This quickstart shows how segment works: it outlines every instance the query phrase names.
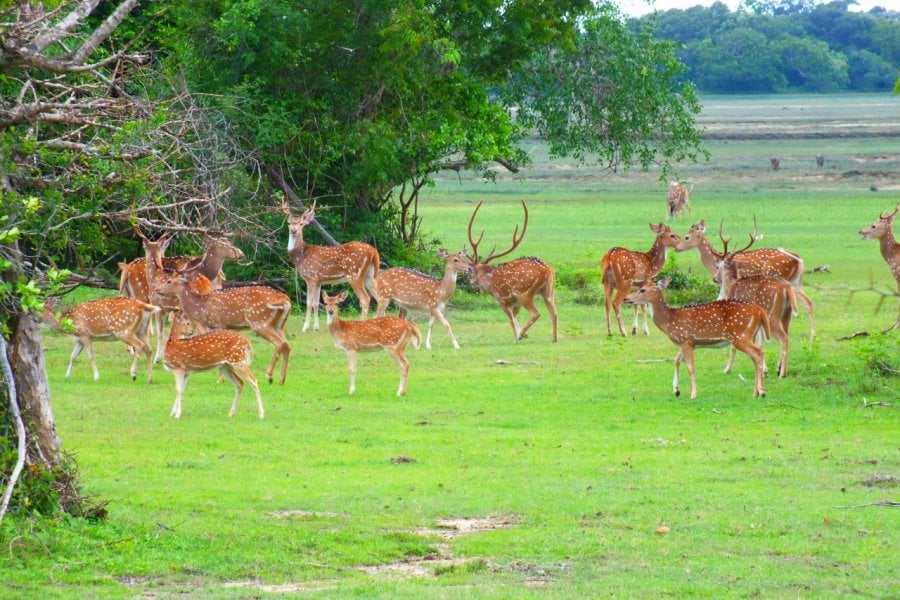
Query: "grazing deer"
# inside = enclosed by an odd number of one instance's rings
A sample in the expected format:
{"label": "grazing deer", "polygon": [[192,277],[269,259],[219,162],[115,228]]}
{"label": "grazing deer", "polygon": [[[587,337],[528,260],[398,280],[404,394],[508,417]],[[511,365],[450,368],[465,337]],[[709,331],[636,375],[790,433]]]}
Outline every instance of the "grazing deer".
{"label": "grazing deer", "polygon": [[[777,368],[780,378],[786,377],[789,343],[789,329],[792,316],[797,313],[797,301],[793,286],[783,278],[763,275],[739,278],[733,260],[734,256],[744,251],[753,244],[754,239],[751,235],[750,244],[739,250],[728,252],[726,242],[724,258],[719,264],[715,280],[721,286],[720,298],[743,301],[756,304],[766,310],[770,325],[772,336],[780,342],[781,350]],[[725,369],[725,373],[730,373],[737,350],[732,346],[730,357]],[[764,375],[769,372],[764,362]]]}
{"label": "grazing deer", "polygon": [[163,364],[166,369],[174,374],[176,382],[176,399],[169,416],[180,419],[182,408],[182,400],[188,377],[192,374],[218,368],[222,374],[231,380],[235,389],[235,395],[228,417],[233,417],[236,413],[244,383],[248,382],[255,392],[259,419],[264,418],[264,409],[257,381],[249,369],[253,356],[251,343],[241,334],[223,329],[215,330],[190,337],[183,337],[190,333],[191,322],[180,311],[173,314],[170,332],[164,348]]}
{"label": "grazing deer", "polygon": [[[868,227],[859,231],[864,240],[878,239],[882,256],[889,266],[896,281],[900,293],[900,244],[896,240],[891,226],[900,208],[899,204],[891,214],[881,213],[878,220]],[[898,305],[898,317],[894,324],[884,332],[900,327],[900,305]]]}
{"label": "grazing deer", "polygon": [[265,286],[251,286],[218,290],[209,290],[204,295],[191,287],[192,279],[202,279],[195,267],[186,271],[165,271],[155,289],[161,295],[178,297],[184,316],[210,329],[249,329],[273,345],[275,349],[273,356],[266,370],[268,382],[273,382],[273,371],[278,358],[282,356],[281,385],[285,382],[291,348],[284,335],[284,328],[291,311],[291,303],[287,295]]}
{"label": "grazing deer", "polygon": [[[69,319],[72,323],[75,345],[66,373],[66,379],[70,376],[76,359],[85,347],[92,366],[95,381],[100,379],[93,348],[92,341],[104,341],[121,340],[133,349],[133,359],[130,371],[132,381],[136,379],[138,362],[140,354],[144,354],[148,364],[148,383],[152,383],[152,368],[151,349],[147,340],[147,329],[151,316],[160,312],[161,308],[140,301],[124,298],[109,298],[82,303],[76,306],[63,315],[63,319]],[[45,302],[44,317],[46,321],[60,331],[68,331],[54,313],[55,301],[49,300]]]}
{"label": "grazing deer", "polygon": [[401,375],[397,395],[402,397],[406,393],[409,370],[409,363],[405,355],[405,347],[411,340],[415,348],[419,348],[421,341],[421,334],[414,325],[400,318],[385,316],[366,321],[347,322],[340,319],[339,306],[347,297],[347,292],[343,291],[335,296],[330,296],[322,290],[322,300],[325,306],[328,327],[336,347],[347,353],[349,363],[350,379],[349,395],[354,394],[357,368],[358,353],[383,349],[392,357],[399,367]]}
{"label": "grazing deer", "polygon": [[[471,282],[492,295],[497,301],[507,316],[513,330],[516,343],[524,338],[527,332],[540,316],[534,302],[535,296],[539,294],[543,299],[552,320],[552,342],[558,342],[558,316],[554,299],[555,271],[546,263],[537,257],[522,257],[495,267],[488,262],[509,254],[521,243],[527,229],[528,217],[527,205],[523,199],[522,204],[525,216],[521,235],[518,235],[518,224],[514,230],[512,244],[508,250],[498,254],[493,251],[486,257],[479,260],[478,247],[484,237],[484,230],[476,242],[472,235],[472,226],[482,202],[478,203],[470,219],[468,227],[468,238],[473,250],[473,256],[469,261],[469,275]],[[517,320],[517,315],[522,306],[532,315],[521,330]]]}
{"label": "grazing deer", "polygon": [[780,159],[776,157],[771,157],[770,160],[771,167],[773,171],[778,171],[780,168]]}
{"label": "grazing deer", "polygon": [[314,315],[314,330],[319,331],[318,300],[321,286],[347,282],[358,296],[361,308],[361,320],[367,319],[370,302],[370,293],[378,302],[378,292],[373,280],[380,270],[380,259],[378,251],[371,245],[357,241],[353,241],[333,247],[306,244],[303,239],[303,229],[315,219],[315,203],[300,216],[293,216],[285,205],[281,208],[287,216],[289,230],[288,255],[307,287],[307,309],[302,331],[306,332],[309,328],[311,315]]}
{"label": "grazing deer", "polygon": [[431,348],[431,334],[435,320],[439,321],[446,330],[455,349],[460,347],[449,323],[443,313],[446,304],[454,292],[458,273],[467,272],[469,267],[466,250],[464,247],[459,253],[448,254],[444,249],[439,249],[439,254],[446,262],[445,273],[441,279],[408,268],[398,267],[385,270],[376,276],[376,285],[379,295],[376,316],[383,316],[388,305],[392,299],[400,308],[402,318],[407,310],[429,311],[430,317],[425,344],[427,349]]}
{"label": "grazing deer", "polygon": [[734,300],[722,300],[679,308],[668,307],[661,292],[668,286],[670,279],[664,279],[654,284],[649,282],[627,296],[626,302],[635,304],[646,303],[651,305],[654,323],[680,348],[674,360],[673,390],[676,396],[680,395],[679,382],[679,368],[682,361],[686,362],[691,381],[691,399],[697,398],[694,362],[694,349],[700,347],[717,347],[729,344],[748,355],[753,361],[756,373],[754,396],[765,397],[763,378],[764,355],[762,347],[753,341],[761,328],[768,339],[771,328],[765,311],[757,305]]}
{"label": "grazing deer", "polygon": [[823,167],[825,162],[825,155],[816,155],[816,163],[819,168]]}
{"label": "grazing deer", "polygon": [[683,183],[676,181],[671,181],[666,195],[667,209],[667,220],[684,214],[685,207],[692,215],[692,210],[689,200],[689,195],[690,191]]}
{"label": "grazing deer", "polygon": [[[605,293],[605,306],[608,335],[612,335],[611,329],[610,308],[612,307],[622,336],[627,336],[621,317],[621,308],[626,296],[633,287],[637,287],[653,279],[665,265],[667,249],[677,247],[681,240],[668,226],[661,223],[657,225],[650,224],[649,226],[656,236],[650,251],[646,252],[633,251],[618,247],[611,248],[601,259],[601,279]],[[636,312],[632,333],[636,333],[637,315]],[[645,313],[645,333],[649,333],[647,329]],[[617,290],[614,299],[612,291]]]}
{"label": "grazing deer", "polygon": [[[811,338],[816,336],[816,328],[812,301],[800,287],[805,264],[799,255],[783,248],[764,248],[738,253],[732,259],[738,278],[757,276],[771,276],[780,277],[790,282],[794,287],[796,297],[805,306],[809,317]],[[714,277],[718,270],[718,264],[724,257],[724,253],[717,251],[708,240],[706,234],[705,223],[702,219],[699,223],[692,225],[675,250],[679,252],[693,248],[698,250],[702,264]],[[752,237],[756,238],[758,229],[754,217],[754,233]],[[720,239],[725,242],[720,223]]]}

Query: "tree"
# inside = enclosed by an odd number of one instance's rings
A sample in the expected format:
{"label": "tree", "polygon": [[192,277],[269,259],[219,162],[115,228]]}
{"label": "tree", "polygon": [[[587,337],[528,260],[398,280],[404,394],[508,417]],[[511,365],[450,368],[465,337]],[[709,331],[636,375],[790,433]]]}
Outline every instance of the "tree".
{"label": "tree", "polygon": [[790,36],[778,44],[784,72],[790,85],[811,92],[833,92],[847,89],[850,82],[846,55],[830,51],[827,44],[820,41]]}
{"label": "tree", "polygon": [[[413,240],[419,223],[415,210],[420,191],[440,169],[474,169],[491,178],[494,163],[515,171],[528,160],[516,144],[527,132],[511,113],[528,111],[531,125],[541,114],[527,108],[534,97],[519,89],[512,92],[505,82],[518,77],[520,84],[535,63],[563,56],[588,38],[579,34],[578,19],[594,19],[591,3],[584,0],[542,1],[443,0],[426,4],[405,0],[348,4],[320,1],[207,0],[183,3],[175,18],[180,35],[175,44],[192,88],[210,95],[266,163],[279,165],[300,196],[320,198],[318,203],[340,208],[342,225],[354,228],[356,237],[372,236],[395,213],[393,224],[405,243]],[[612,114],[619,128],[595,131],[611,148],[631,147],[635,135],[643,136],[645,156],[657,142],[645,134],[675,123],[653,121],[666,111],[671,115],[690,100],[667,83],[658,91],[645,86],[635,89],[632,106],[665,100],[671,107],[651,113]],[[606,86],[631,77],[623,68],[639,61],[653,71],[669,72],[671,65],[653,63],[664,54],[660,49],[641,57],[639,44],[624,41],[625,26],[604,10],[597,22],[614,30],[629,56],[603,71]],[[693,153],[699,146],[699,135],[665,138],[658,147],[660,162],[672,162],[675,145],[694,144]],[[623,110],[627,87],[623,85],[609,111]],[[548,85],[540,93],[562,93]],[[654,99],[638,97],[650,91]],[[626,159],[639,155],[625,151]]]}

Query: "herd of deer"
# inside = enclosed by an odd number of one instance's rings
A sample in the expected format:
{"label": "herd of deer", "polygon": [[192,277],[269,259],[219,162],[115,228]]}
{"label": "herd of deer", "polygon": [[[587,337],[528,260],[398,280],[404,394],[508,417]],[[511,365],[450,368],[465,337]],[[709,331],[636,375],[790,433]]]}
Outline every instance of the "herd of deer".
{"label": "herd of deer", "polygon": [[[144,242],[145,258],[121,264],[120,297],[91,301],[76,306],[61,318],[48,301],[44,317],[59,329],[71,328],[76,342],[66,373],[67,378],[79,353],[86,347],[96,380],[99,376],[91,340],[121,340],[133,350],[132,379],[136,379],[139,356],[145,355],[150,383],[153,363],[160,360],[176,377],[176,401],[169,416],[180,418],[185,385],[189,374],[216,369],[233,382],[235,393],[230,416],[235,414],[245,381],[255,390],[259,418],[265,416],[258,384],[249,367],[253,354],[249,340],[233,330],[250,329],[275,347],[265,373],[271,383],[279,357],[282,361],[279,383],[285,383],[291,349],[283,332],[292,308],[288,295],[263,285],[224,288],[223,261],[244,259],[242,251],[226,240],[209,239],[205,253],[198,257],[165,257],[169,232],[152,242],[135,226],[135,234]],[[679,396],[679,364],[685,361],[691,380],[691,398],[697,398],[693,355],[696,347],[733,346],[725,372],[730,371],[737,349],[751,357],[756,371],[754,396],[765,396],[763,379],[766,369],[762,346],[763,338],[776,337],[782,346],[777,368],[780,378],[787,374],[788,330],[799,299],[809,312],[811,335],[816,335],[812,302],[799,287],[804,265],[799,255],[780,248],[749,250],[756,238],[756,227],[745,247],[729,251],[729,241],[718,231],[724,247],[719,253],[707,239],[704,221],[698,222],[681,238],[665,224],[649,225],[656,237],[649,252],[637,252],[614,246],[601,258],[608,335],[612,335],[610,309],[615,315],[620,333],[626,336],[620,309],[624,303],[635,305],[632,333],[637,333],[638,307],[644,311],[644,333],[648,334],[646,306],[651,305],[653,322],[678,346],[672,389]],[[496,266],[489,263],[509,254],[520,245],[528,226],[528,208],[523,200],[524,220],[521,233],[516,225],[509,249],[478,256],[484,232],[475,240],[471,230],[482,203],[478,203],[468,223],[468,240],[473,252],[439,253],[447,265],[442,279],[400,266],[381,271],[378,251],[371,245],[356,241],[333,247],[305,244],[302,230],[315,219],[315,204],[296,217],[285,208],[289,230],[287,253],[307,287],[307,308],[303,331],[318,330],[319,297],[327,313],[327,325],[336,347],[348,354],[351,395],[355,390],[358,352],[384,349],[400,367],[399,396],[406,393],[409,364],[404,352],[410,340],[417,349],[423,339],[418,329],[404,318],[408,310],[429,312],[430,317],[425,344],[430,349],[434,321],[442,323],[455,349],[460,346],[443,312],[454,290],[458,273],[467,273],[472,283],[492,295],[507,315],[517,343],[540,317],[534,299],[542,297],[552,320],[552,341],[558,340],[558,317],[554,300],[555,271],[536,257],[523,257]],[[681,251],[696,247],[703,263],[721,287],[718,301],[678,308],[668,306],[662,295],[670,280],[653,281],[664,266],[668,248]],[[891,230],[899,207],[859,232],[864,239],[877,239],[900,289],[900,247]],[[331,297],[320,286],[347,282],[356,293],[361,305],[361,321],[341,320],[338,306],[347,298],[346,290]],[[673,216],[671,196],[682,209],[687,205],[687,188],[666,198]],[[148,341],[151,320],[155,321],[158,338],[155,359]],[[384,316],[391,299],[400,307],[400,317]],[[169,336],[161,335],[164,313],[171,313]],[[522,327],[516,317],[523,306],[531,316]],[[376,318],[367,319],[371,298],[377,302]],[[900,326],[900,312],[893,328]]]}

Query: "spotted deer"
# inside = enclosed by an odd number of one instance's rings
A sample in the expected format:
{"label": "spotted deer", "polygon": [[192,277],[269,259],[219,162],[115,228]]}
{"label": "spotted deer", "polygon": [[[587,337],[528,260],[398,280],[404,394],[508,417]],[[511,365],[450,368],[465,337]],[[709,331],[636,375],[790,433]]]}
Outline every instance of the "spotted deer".
{"label": "spotted deer", "polygon": [[400,381],[397,396],[406,395],[409,370],[409,362],[405,355],[405,347],[411,340],[415,348],[419,348],[421,341],[421,335],[415,325],[396,317],[384,316],[365,321],[344,321],[340,319],[339,306],[347,297],[347,292],[343,291],[335,296],[330,296],[323,290],[322,297],[327,316],[327,324],[335,345],[338,349],[347,353],[350,373],[349,395],[355,394],[358,353],[383,349],[392,357],[400,369]]}
{"label": "spotted deer", "polygon": [[164,347],[163,366],[175,376],[176,388],[176,399],[169,416],[180,419],[182,410],[182,401],[188,377],[192,374],[217,369],[231,380],[235,389],[235,394],[228,416],[233,417],[236,413],[244,383],[248,382],[255,392],[259,419],[264,418],[264,410],[258,383],[249,368],[253,357],[252,346],[248,339],[242,335],[233,331],[220,329],[189,337],[192,322],[179,311],[173,314],[171,329]]}
{"label": "spotted deer", "polygon": [[315,219],[315,203],[300,216],[293,216],[285,205],[281,208],[287,216],[289,230],[288,255],[307,288],[307,309],[302,331],[306,332],[309,328],[311,316],[314,315],[314,330],[319,331],[319,294],[322,285],[342,283],[349,283],[359,299],[361,308],[361,320],[367,319],[370,302],[370,294],[378,302],[378,295],[374,280],[380,269],[380,259],[378,251],[372,246],[363,242],[354,241],[332,247],[306,244],[303,239],[303,229]]}
{"label": "spotted deer", "polygon": [[[897,284],[900,293],[900,245],[895,238],[892,228],[893,221],[900,210],[899,204],[891,214],[880,213],[879,218],[873,224],[859,232],[864,240],[878,239],[882,256],[890,268]],[[894,324],[884,332],[900,327],[900,305],[898,305],[898,316]]]}
{"label": "spotted deer", "polygon": [[[737,253],[733,259],[734,267],[739,278],[755,276],[770,276],[781,277],[791,283],[798,301],[804,305],[808,313],[810,324],[810,335],[815,338],[816,328],[812,301],[800,287],[805,264],[799,255],[783,248],[762,248],[746,252]],[[714,276],[717,272],[719,263],[724,257],[724,253],[717,251],[708,240],[705,227],[705,221],[701,221],[691,226],[675,250],[681,252],[693,248],[697,249],[703,266]],[[725,239],[722,234],[722,228],[720,223],[720,237],[724,244]],[[756,238],[757,229],[754,217],[754,238]]]}
{"label": "spotted deer", "polygon": [[425,344],[427,349],[431,349],[431,335],[435,320],[439,321],[447,332],[455,349],[459,349],[459,344],[443,312],[446,305],[455,290],[458,273],[468,271],[467,253],[464,247],[459,253],[448,254],[444,249],[439,249],[439,256],[446,261],[444,277],[439,279],[412,269],[397,267],[383,271],[376,276],[376,284],[379,295],[376,316],[382,317],[392,299],[400,308],[402,318],[408,310],[427,311],[430,315]]}
{"label": "spotted deer", "polygon": [[[743,248],[729,253],[726,242],[725,247],[724,258],[719,264],[715,280],[721,286],[720,298],[738,300],[759,305],[766,310],[770,325],[772,337],[779,341],[781,348],[777,369],[780,378],[786,377],[789,345],[789,330],[792,316],[797,313],[797,301],[793,286],[787,281],[780,277],[761,275],[739,278],[733,260],[734,256],[744,251],[753,244],[754,239],[751,235],[749,244]],[[725,369],[725,373],[730,373],[737,350],[732,346],[730,357]],[[768,374],[768,370],[764,362],[764,374]]]}
{"label": "spotted deer", "polygon": [[691,215],[692,211],[689,200],[690,190],[684,183],[676,181],[671,181],[666,195],[667,209],[667,220],[684,214],[686,208]]}
{"label": "spotted deer", "polygon": [[[510,262],[495,266],[488,264],[493,260],[510,254],[521,242],[526,232],[528,221],[528,210],[524,199],[522,205],[525,215],[521,235],[518,234],[518,224],[513,233],[512,245],[504,252],[496,253],[492,250],[485,258],[479,258],[478,247],[484,237],[484,230],[476,242],[472,237],[472,227],[476,216],[483,202],[479,202],[472,214],[468,227],[468,238],[473,250],[473,255],[470,259],[468,272],[471,282],[492,295],[497,301],[508,318],[517,342],[521,341],[540,316],[534,301],[537,294],[542,297],[552,320],[552,342],[558,342],[558,315],[555,305],[554,295],[555,273],[552,267],[537,257],[521,257]],[[517,314],[522,307],[529,311],[531,316],[524,326],[520,328],[517,319]]]}
{"label": "spotted deer", "polygon": [[75,361],[83,349],[87,349],[95,381],[100,377],[93,349],[93,341],[105,341],[120,340],[133,349],[133,358],[130,370],[132,380],[136,380],[138,363],[141,353],[146,357],[148,370],[147,379],[148,383],[152,383],[152,368],[151,349],[147,340],[147,329],[151,316],[160,312],[161,308],[140,301],[126,298],[107,298],[79,304],[63,315],[61,321],[55,314],[55,302],[51,300],[45,302],[44,317],[47,322],[60,331],[70,332],[62,323],[67,319],[71,321],[73,337],[75,341],[75,346],[65,375],[67,379],[71,374]]}
{"label": "spotted deer", "polygon": [[273,371],[278,359],[282,358],[280,385],[285,382],[291,349],[284,335],[284,328],[291,311],[291,303],[287,295],[265,286],[251,286],[213,290],[209,289],[204,293],[197,292],[190,283],[195,279],[204,280],[195,267],[184,271],[165,271],[156,290],[160,295],[178,298],[183,315],[209,329],[249,329],[273,345],[275,350],[272,358],[266,369],[266,376],[269,382],[273,382]]}
{"label": "spotted deer", "polygon": [[667,306],[662,294],[671,279],[663,279],[655,284],[649,282],[627,295],[626,302],[635,304],[644,303],[651,305],[654,323],[680,348],[674,359],[673,389],[676,396],[680,396],[679,379],[680,362],[686,362],[691,381],[691,399],[697,398],[694,361],[695,348],[718,347],[730,344],[750,357],[754,364],[756,375],[753,397],[765,397],[763,378],[764,355],[762,347],[755,342],[758,331],[762,330],[766,339],[770,335],[770,325],[765,310],[754,304],[733,300],[723,300],[677,308]]}
{"label": "spotted deer", "polygon": [[[658,274],[665,264],[668,248],[676,248],[681,240],[667,225],[660,223],[658,225],[648,224],[656,237],[649,252],[634,251],[619,247],[612,247],[601,259],[601,280],[605,294],[605,306],[608,335],[612,335],[610,313],[611,307],[615,315],[622,336],[627,336],[621,316],[621,308],[629,291],[652,279]],[[632,332],[636,334],[637,324],[637,315],[636,312]],[[645,314],[644,321],[645,333],[650,333],[647,329]],[[614,298],[612,290],[617,290]]]}

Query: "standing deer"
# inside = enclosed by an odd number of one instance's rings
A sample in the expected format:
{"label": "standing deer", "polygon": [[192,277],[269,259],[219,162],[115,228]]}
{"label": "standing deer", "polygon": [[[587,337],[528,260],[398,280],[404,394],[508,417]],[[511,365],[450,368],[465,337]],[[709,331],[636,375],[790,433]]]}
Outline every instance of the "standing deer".
{"label": "standing deer", "polygon": [[[610,308],[612,307],[622,336],[627,336],[621,317],[621,308],[626,296],[633,287],[637,287],[653,279],[665,265],[667,249],[677,247],[681,240],[667,225],[661,223],[657,225],[649,224],[656,237],[649,252],[632,251],[619,247],[612,248],[601,259],[601,279],[605,293],[605,306],[608,335],[612,335],[611,329]],[[633,334],[637,332],[637,314],[635,311]],[[645,333],[649,333],[647,326],[645,313],[644,320]],[[614,299],[612,291],[617,290]]]}
{"label": "standing deer", "polygon": [[[738,278],[764,275],[780,277],[790,282],[794,287],[796,297],[806,307],[809,317],[811,338],[816,336],[816,328],[812,301],[800,288],[802,275],[804,271],[804,263],[799,255],[782,248],[764,248],[735,254],[733,261]],[[676,249],[679,252],[693,248],[697,248],[703,265],[714,277],[717,272],[719,263],[724,257],[724,253],[717,251],[708,240],[706,234],[705,223],[702,219],[699,223],[692,225]],[[755,239],[757,230],[754,217],[754,237]],[[720,223],[720,237],[724,244],[725,239],[722,235]]]}
{"label": "standing deer", "polygon": [[[225,260],[242,260],[245,256],[240,249],[224,239],[208,238],[206,250],[202,256],[165,257],[164,252],[171,240],[166,233],[156,241],[149,241],[136,225],[134,231],[142,241],[145,249],[146,256],[126,264],[119,264],[122,271],[119,289],[120,295],[159,305],[165,313],[180,309],[176,299],[157,296],[154,292],[155,278],[157,273],[165,269],[180,270],[197,267],[200,273],[213,282],[214,289],[221,289],[224,279],[221,269]],[[161,358],[164,339],[162,325],[163,316],[160,312],[156,317],[156,328],[159,333],[154,361],[158,362]]]}
{"label": "standing deer", "polygon": [[173,313],[171,329],[165,345],[163,363],[165,368],[174,374],[176,382],[176,399],[169,416],[180,419],[182,408],[182,400],[188,377],[192,374],[218,368],[222,374],[231,380],[235,389],[235,395],[228,417],[233,417],[236,413],[244,383],[248,382],[254,390],[257,402],[258,415],[260,419],[264,418],[264,409],[257,381],[249,369],[253,356],[251,343],[242,335],[232,331],[221,329],[189,337],[182,337],[190,333],[190,321],[181,312]]}
{"label": "standing deer", "polygon": [[335,296],[330,296],[323,290],[322,297],[327,316],[327,324],[335,345],[339,349],[347,353],[349,363],[350,379],[349,395],[354,394],[357,368],[358,353],[383,349],[391,356],[400,368],[400,382],[397,393],[400,397],[406,393],[409,370],[409,363],[405,355],[405,347],[411,340],[415,348],[419,348],[421,341],[421,334],[414,325],[400,318],[385,316],[366,321],[347,322],[340,319],[339,306],[347,297],[347,292],[343,291]]}
{"label": "standing deer", "polygon": [[[137,368],[140,354],[144,354],[148,364],[148,383],[152,383],[152,368],[151,349],[147,341],[147,329],[151,316],[160,312],[161,308],[140,301],[124,298],[108,298],[79,304],[63,315],[63,319],[68,319],[72,322],[75,345],[66,373],[66,379],[70,376],[76,359],[85,347],[92,366],[95,382],[100,377],[95,358],[92,341],[104,341],[121,340],[133,349],[133,358],[130,370],[132,380],[136,380]],[[54,313],[54,301],[46,301],[44,312],[45,320],[60,331],[68,331]]]}
{"label": "standing deer", "polygon": [[689,198],[690,190],[681,182],[671,181],[666,195],[667,209],[667,220],[684,214],[685,207],[692,215],[692,209],[690,205]]}
{"label": "standing deer", "polygon": [[468,271],[467,253],[464,247],[459,253],[448,254],[444,249],[439,249],[439,255],[446,260],[444,277],[440,279],[408,268],[398,267],[385,270],[376,276],[376,285],[379,295],[376,316],[382,317],[391,299],[400,307],[402,318],[408,310],[420,310],[429,312],[430,316],[425,344],[427,349],[431,349],[431,335],[435,319],[439,321],[446,330],[455,349],[460,347],[449,323],[443,313],[446,304],[454,292],[458,273]]}
{"label": "standing deer", "polygon": [[347,282],[358,296],[361,307],[361,320],[367,319],[370,302],[370,293],[378,302],[378,292],[373,280],[380,270],[380,259],[378,251],[371,245],[357,241],[353,241],[333,247],[306,244],[303,239],[303,229],[315,219],[315,203],[300,216],[293,216],[285,206],[281,207],[287,216],[289,230],[288,255],[307,287],[307,309],[302,331],[306,332],[309,328],[311,315],[314,315],[314,330],[319,331],[318,300],[321,286]]}
{"label": "standing deer", "polygon": [[291,311],[291,303],[287,295],[265,286],[251,286],[218,290],[210,290],[206,293],[200,293],[191,287],[192,280],[201,278],[196,267],[185,271],[165,271],[155,289],[161,295],[178,297],[184,316],[210,329],[250,329],[275,347],[273,356],[266,370],[267,380],[272,383],[274,367],[280,355],[282,359],[280,383],[284,385],[291,349],[284,335],[284,328]]}
{"label": "standing deer", "polygon": [[[900,244],[896,240],[891,226],[900,208],[899,204],[891,214],[881,213],[878,219],[870,226],[859,231],[864,240],[879,239],[881,253],[891,270],[900,293]],[[900,305],[898,305],[898,317],[894,324],[883,333],[900,327]]]}
{"label": "standing deer", "polygon": [[[476,242],[472,235],[472,226],[482,202],[478,203],[470,219],[468,227],[468,238],[473,250],[473,256],[469,261],[469,274],[471,282],[492,295],[497,301],[507,316],[513,330],[516,343],[524,338],[527,332],[540,316],[534,302],[535,296],[539,294],[543,299],[552,320],[552,342],[558,342],[558,316],[554,299],[555,272],[550,265],[535,257],[522,257],[495,267],[488,262],[509,254],[521,243],[527,229],[528,217],[527,205],[523,199],[522,204],[525,216],[521,234],[518,236],[518,224],[514,230],[512,244],[508,250],[498,254],[493,251],[486,257],[479,260],[478,247],[484,237],[484,230]],[[517,320],[517,315],[522,306],[532,315],[521,330]]]}
{"label": "standing deer", "polygon": [[[761,275],[739,278],[734,262],[734,256],[748,249],[754,242],[752,235],[749,244],[740,250],[728,252],[726,242],[724,258],[719,264],[715,279],[720,285],[720,298],[744,301],[758,305],[767,311],[772,336],[780,342],[781,350],[777,368],[780,378],[786,377],[789,343],[789,329],[792,316],[797,313],[797,301],[793,286],[787,281],[780,277]],[[730,357],[725,369],[725,373],[730,373],[737,350],[732,346]],[[764,375],[769,372],[764,362]]]}
{"label": "standing deer", "polygon": [[686,362],[691,381],[691,399],[697,398],[694,362],[694,350],[699,347],[717,347],[729,344],[748,355],[753,361],[756,373],[754,396],[764,397],[763,373],[764,359],[763,348],[754,341],[760,328],[764,332],[765,338],[769,338],[770,328],[769,321],[765,311],[757,305],[734,300],[722,300],[679,308],[668,307],[661,292],[668,286],[670,279],[664,279],[654,284],[649,282],[627,296],[626,302],[634,304],[646,303],[651,305],[654,323],[680,348],[674,360],[673,390],[676,396],[680,396],[679,381],[680,362]]}

